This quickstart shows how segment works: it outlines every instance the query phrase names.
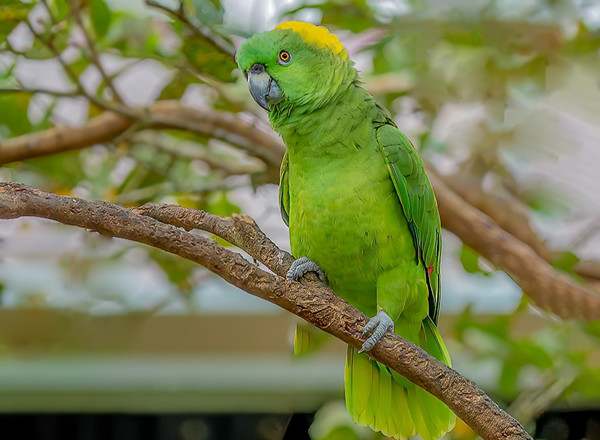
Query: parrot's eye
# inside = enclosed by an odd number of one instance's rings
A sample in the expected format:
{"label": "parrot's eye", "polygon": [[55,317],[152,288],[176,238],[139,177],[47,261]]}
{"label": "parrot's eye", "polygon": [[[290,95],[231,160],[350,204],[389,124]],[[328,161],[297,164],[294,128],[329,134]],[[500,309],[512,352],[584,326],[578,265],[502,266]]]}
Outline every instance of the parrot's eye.
{"label": "parrot's eye", "polygon": [[279,53],[278,58],[278,63],[282,65],[286,65],[290,63],[291,61],[291,57],[290,53],[284,50],[283,50]]}

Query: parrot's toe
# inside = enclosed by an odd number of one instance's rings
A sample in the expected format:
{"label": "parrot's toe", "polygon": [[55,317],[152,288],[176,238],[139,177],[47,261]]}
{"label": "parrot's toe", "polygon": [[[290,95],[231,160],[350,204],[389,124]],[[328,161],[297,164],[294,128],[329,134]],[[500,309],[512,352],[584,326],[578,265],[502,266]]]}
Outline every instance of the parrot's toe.
{"label": "parrot's toe", "polygon": [[301,257],[294,261],[291,266],[287,273],[287,278],[291,280],[298,281],[306,274],[310,272],[314,272],[322,282],[326,282],[326,276],[322,269],[314,262],[307,257]]}
{"label": "parrot's toe", "polygon": [[358,353],[369,352],[385,334],[388,331],[394,332],[394,321],[383,311],[379,311],[375,316],[370,319],[363,329],[363,337],[370,333],[371,334],[367,340],[363,344]]}

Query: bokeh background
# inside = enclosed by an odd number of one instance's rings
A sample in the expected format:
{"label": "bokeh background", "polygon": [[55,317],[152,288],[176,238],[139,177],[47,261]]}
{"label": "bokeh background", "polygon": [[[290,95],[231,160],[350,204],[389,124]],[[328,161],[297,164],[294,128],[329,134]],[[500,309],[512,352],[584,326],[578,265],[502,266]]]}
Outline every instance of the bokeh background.
{"label": "bokeh background", "polygon": [[[600,257],[600,2],[596,0],[335,0],[325,1],[209,0],[163,1],[152,7],[139,0],[50,0],[46,2],[3,0],[0,4],[0,150],[3,140],[57,126],[81,126],[117,102],[130,107],[149,106],[161,100],[174,100],[191,107],[236,113],[260,126],[266,126],[265,114],[250,100],[244,80],[228,55],[199,37],[193,28],[208,29],[234,48],[248,36],[290,18],[325,24],[345,42],[368,88],[386,108],[433,168],[450,182],[516,208],[537,233],[557,269],[580,277],[582,262]],[[292,319],[282,311],[226,284],[199,266],[153,249],[39,219],[0,221],[0,421],[35,438],[282,439],[288,427],[288,439],[309,427],[312,440],[380,438],[351,424],[341,403],[344,346],[332,340],[321,353],[297,360],[291,356]],[[600,326],[556,319],[531,306],[517,284],[450,233],[444,233],[442,329],[458,371],[477,382],[541,439],[600,439]],[[142,121],[106,144],[4,165],[0,170],[1,181],[18,181],[53,192],[135,206],[148,202],[170,202],[225,215],[248,213],[281,248],[289,249],[286,229],[279,215],[272,166],[233,142],[180,130],[149,130]],[[476,436],[461,422],[449,439],[472,439]],[[588,283],[600,285],[600,274],[587,271]]]}

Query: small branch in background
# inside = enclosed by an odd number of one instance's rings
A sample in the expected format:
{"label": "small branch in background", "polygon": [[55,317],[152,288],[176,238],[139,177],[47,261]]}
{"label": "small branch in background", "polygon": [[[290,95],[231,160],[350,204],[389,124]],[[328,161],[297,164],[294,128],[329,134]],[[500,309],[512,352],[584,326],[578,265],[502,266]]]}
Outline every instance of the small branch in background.
{"label": "small branch in background", "polygon": [[535,421],[541,414],[555,403],[571,385],[577,377],[577,372],[573,370],[569,371],[562,371],[558,377],[554,376],[546,377],[542,385],[535,389],[525,389],[510,406],[509,410],[522,424],[527,425]]}
{"label": "small branch in background", "polygon": [[[48,49],[54,56],[65,72],[69,78],[73,83],[81,95],[88,96],[87,92],[80,82],[78,77],[70,67],[54,44],[51,39],[46,39],[38,32],[30,21],[26,19],[25,23],[28,28],[35,38],[47,47]],[[42,3],[46,5],[45,1]]]}
{"label": "small branch in background", "polygon": [[214,154],[210,152],[207,146],[202,146],[189,142],[181,141],[162,135],[154,133],[140,133],[131,139],[131,144],[141,144],[150,146],[179,158],[184,158],[203,162],[212,169],[220,171],[226,176],[239,175],[249,175],[266,172],[265,164],[251,157],[244,160],[228,156]]}
{"label": "small branch in background", "polygon": [[[52,219],[65,224],[97,231],[103,234],[139,242],[166,251],[202,265],[232,284],[248,292],[283,308],[349,344],[359,347],[363,341],[362,330],[367,322],[367,318],[319,282],[309,280],[299,283],[260,269],[237,253],[220,246],[212,240],[186,231],[172,224],[184,224],[216,233],[223,231],[223,235],[278,274],[288,269],[292,259],[272,243],[249,217],[243,216],[229,220],[207,214],[204,218],[188,218],[186,212],[195,215],[193,210],[178,211],[172,219],[167,218],[169,211],[159,213],[167,223],[162,222],[134,210],[130,210],[105,202],[96,202],[55,195],[14,183],[0,183],[0,218],[9,219],[30,216]],[[531,440],[530,436],[516,420],[505,412],[478,387],[416,346],[389,332],[369,353],[373,358],[393,369],[439,398],[476,432],[487,440]],[[253,231],[247,237],[243,231]]]}
{"label": "small branch in background", "polygon": [[110,142],[121,136],[132,136],[136,130],[143,128],[166,128],[181,129],[222,140],[247,152],[249,156],[262,160],[267,166],[268,181],[277,183],[279,164],[283,155],[284,147],[274,134],[257,127],[255,123],[234,115],[209,109],[194,109],[186,107],[175,101],[159,101],[147,109],[144,117],[139,123],[134,119],[112,112],[106,112],[92,119],[83,127],[55,127],[41,132],[28,134],[0,142],[0,165],[20,160],[88,147],[95,144]]}
{"label": "small branch in background", "polygon": [[179,3],[179,8],[175,10],[156,1],[150,0],[145,0],[145,5],[164,11],[169,15],[185,24],[192,32],[196,36],[206,41],[218,50],[232,57],[235,55],[235,49],[229,42],[217,34],[211,29],[207,27],[196,23],[185,13],[182,2]]}
{"label": "small branch in background", "polygon": [[230,191],[244,186],[245,185],[218,181],[195,185],[184,187],[169,182],[165,182],[153,185],[146,186],[122,193],[112,199],[117,203],[130,206],[149,200],[176,193],[184,193],[193,194],[197,196],[218,191]]}
{"label": "small branch in background", "polygon": [[[481,211],[492,219],[501,227],[515,237],[532,248],[542,258],[551,265],[558,253],[549,248],[532,227],[529,216],[525,210],[516,202],[482,190],[478,183],[466,181],[457,176],[444,176],[437,173],[429,167],[428,171],[430,175],[434,175],[442,181],[467,202]],[[574,273],[584,278],[589,282],[600,280],[600,261],[589,261],[583,260],[573,267]],[[579,235],[569,247],[574,250],[592,235],[598,232],[600,225],[595,221]],[[595,286],[593,290],[599,290]]]}
{"label": "small branch in background", "polygon": [[[552,261],[552,253],[533,229],[530,223],[529,217],[526,212],[513,202],[497,195],[484,192],[480,187],[479,182],[466,181],[458,176],[445,176],[435,173],[437,177],[470,204],[475,207],[494,220],[497,224],[516,238],[528,245],[546,261]],[[427,172],[432,173],[435,172],[430,168]]]}
{"label": "small branch in background", "polygon": [[[595,218],[590,224],[577,234],[570,244],[570,248],[575,250],[582,246],[597,236],[600,232],[600,218]],[[600,275],[597,277],[600,278]],[[596,273],[600,274],[600,272]]]}
{"label": "small branch in background", "polygon": [[575,265],[574,269],[575,273],[583,277],[593,280],[597,284],[600,279],[600,261],[596,260],[582,260]]}
{"label": "small branch in background", "polygon": [[81,3],[78,1],[71,1],[71,8],[72,14],[80,29],[84,37],[91,61],[95,66],[100,74],[104,82],[111,92],[113,99],[119,103],[123,103],[124,102],[114,85],[112,78],[107,73],[102,63],[94,42],[85,26],[81,13]]}
{"label": "small branch in background", "polygon": [[494,265],[506,271],[519,285],[528,296],[540,307],[566,319],[571,318],[589,320],[600,319],[600,295],[577,283],[567,276],[557,271],[530,247],[500,227],[489,217],[468,203],[449,188],[433,173],[429,175],[435,189],[443,227],[457,235],[463,242],[474,249]]}
{"label": "small branch in background", "polygon": [[[124,115],[131,118],[139,119],[143,119],[143,114],[136,110],[116,103],[108,102],[95,96],[94,94],[88,92],[82,83],[79,77],[66,61],[61,53],[52,40],[52,38],[46,38],[38,32],[29,20],[24,20],[26,25],[35,38],[43,44],[53,54],[65,73],[74,85],[79,94],[87,99],[95,105],[103,109]],[[52,13],[51,9],[46,0],[41,0],[52,23],[56,25],[56,21]]]}
{"label": "small branch in background", "polygon": [[0,94],[20,93],[29,94],[43,94],[63,98],[74,98],[82,96],[76,91],[64,91],[41,88],[0,88]]}

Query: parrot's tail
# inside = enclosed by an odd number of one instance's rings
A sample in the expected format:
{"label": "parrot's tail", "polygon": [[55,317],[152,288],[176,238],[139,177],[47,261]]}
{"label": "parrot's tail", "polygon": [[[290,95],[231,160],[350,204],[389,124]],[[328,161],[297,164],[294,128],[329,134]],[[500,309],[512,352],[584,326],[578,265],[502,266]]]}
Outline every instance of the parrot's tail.
{"label": "parrot's tail", "polygon": [[[381,364],[368,358],[366,354],[359,354],[355,348],[348,347],[345,372],[345,395],[347,409],[355,422],[368,426],[375,430],[395,439],[404,440],[418,434],[424,440],[437,440],[454,427],[455,417],[445,404],[421,388],[411,383],[400,375]],[[423,328],[420,344],[427,352],[449,366],[451,362],[447,349],[434,323],[428,317],[423,323]]]}

